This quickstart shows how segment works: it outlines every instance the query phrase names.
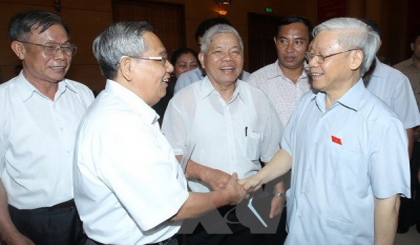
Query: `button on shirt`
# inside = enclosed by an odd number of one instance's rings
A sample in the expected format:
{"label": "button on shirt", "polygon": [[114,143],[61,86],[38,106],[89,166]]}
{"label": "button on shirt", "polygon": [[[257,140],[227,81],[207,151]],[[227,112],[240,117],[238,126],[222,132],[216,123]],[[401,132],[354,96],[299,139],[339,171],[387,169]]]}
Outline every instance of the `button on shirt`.
{"label": "button on shirt", "polygon": [[93,100],[93,94],[85,85],[66,79],[59,82],[54,101],[43,95],[21,74],[0,86],[0,177],[7,192],[9,204],[20,209],[32,209],[50,206],[73,199],[73,189],[72,168],[74,144],[78,125],[84,113]]}
{"label": "button on shirt", "polygon": [[[176,82],[174,90],[174,93],[176,93],[180,90],[196,82],[201,80],[205,77],[205,73],[203,74],[203,69],[198,67],[190,71],[184,73],[180,75]],[[240,73],[239,79],[244,81],[248,81],[250,75],[247,71],[242,71],[241,75]]]}
{"label": "button on shirt", "polygon": [[275,63],[266,66],[252,73],[248,82],[265,92],[273,104],[275,109],[278,114],[283,125],[286,126],[289,119],[300,98],[311,89],[307,74],[303,71],[297,82],[295,83],[285,76],[280,68],[277,60]]}
{"label": "button on shirt", "polygon": [[315,95],[311,92],[304,95],[292,116],[282,138],[282,146],[292,157],[292,184],[287,193],[288,229],[289,233],[285,244],[310,244],[370,245],[374,243],[374,198],[388,198],[400,192],[410,198],[410,188],[409,161],[407,151],[407,139],[405,131],[399,119],[382,101],[368,91],[361,80],[327,110],[325,108],[325,93],[320,92]]}
{"label": "button on shirt", "polygon": [[407,77],[399,71],[382,63],[376,57],[376,66],[372,75],[368,78],[363,80],[368,90],[385,102],[397,115],[402,122],[405,129],[413,128],[420,124],[420,116],[419,111],[413,91],[413,90]]}
{"label": "button on shirt", "polygon": [[75,200],[86,234],[95,241],[106,244],[139,244],[156,243],[171,237],[180,229],[181,221],[167,221],[175,215],[187,199],[188,195],[185,177],[171,147],[161,132],[157,121],[158,117],[154,110],[135,94],[114,81],[108,80],[105,89],[98,97],[89,109],[81,123],[76,144],[75,175]]}
{"label": "button on shirt", "polygon": [[[230,102],[226,103],[221,96],[213,87],[207,76],[205,79],[189,86],[176,94],[170,102],[166,111],[163,123],[162,130],[175,151],[175,155],[184,155],[185,151],[193,145],[195,146],[192,154],[191,159],[199,164],[220,170],[229,174],[237,171],[239,179],[254,175],[260,168],[259,159],[267,163],[278,150],[282,132],[282,128],[277,115],[274,109],[265,94],[261,91],[240,80],[236,81],[236,87]],[[202,183],[193,180],[188,183],[192,191],[199,192],[206,192],[210,190]]]}
{"label": "button on shirt", "polygon": [[419,107],[420,103],[420,68],[416,67],[413,62],[413,58],[409,58],[411,59],[406,60],[395,65],[394,68],[400,71],[405,75],[407,76],[410,82],[416,98],[417,104]]}

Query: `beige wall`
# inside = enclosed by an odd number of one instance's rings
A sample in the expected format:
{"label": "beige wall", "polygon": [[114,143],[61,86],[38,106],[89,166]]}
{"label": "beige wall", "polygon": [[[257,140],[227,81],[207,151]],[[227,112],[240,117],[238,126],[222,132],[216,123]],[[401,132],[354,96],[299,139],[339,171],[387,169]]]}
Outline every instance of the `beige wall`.
{"label": "beige wall", "polygon": [[[15,66],[20,63],[10,49],[7,34],[7,27],[10,17],[21,10],[32,9],[45,9],[61,16],[71,25],[73,32],[72,41],[79,47],[79,51],[75,58],[67,77],[87,84],[91,89],[99,91],[104,87],[104,78],[100,75],[100,71],[91,51],[91,45],[94,37],[106,28],[112,21],[112,7],[111,0],[61,0],[62,6],[61,12],[57,13],[54,8],[52,0],[0,0],[0,70],[3,81],[15,76]],[[403,58],[406,42],[405,28],[407,0],[348,0],[348,15],[354,17],[367,17],[377,21],[381,25],[383,32],[383,44],[379,54],[388,57],[394,63]],[[266,6],[274,9],[272,15],[280,16],[295,15],[304,15],[316,25],[316,0],[232,0],[232,4],[225,7],[228,12],[227,17],[244,39],[245,47],[247,47],[248,28],[247,17],[248,12],[263,14]],[[194,39],[194,35],[196,28],[202,20],[219,16],[216,12],[218,7],[213,0],[161,0],[160,2],[183,4],[185,8],[186,42],[187,46],[197,50],[197,46]],[[245,57],[245,70],[247,67],[247,51]]]}

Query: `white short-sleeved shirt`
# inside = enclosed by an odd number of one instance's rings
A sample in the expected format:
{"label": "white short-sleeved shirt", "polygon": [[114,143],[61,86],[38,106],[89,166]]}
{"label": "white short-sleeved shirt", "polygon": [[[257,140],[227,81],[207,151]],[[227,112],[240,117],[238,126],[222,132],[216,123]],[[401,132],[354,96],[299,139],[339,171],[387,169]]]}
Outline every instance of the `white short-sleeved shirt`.
{"label": "white short-sleeved shirt", "polygon": [[374,244],[374,198],[388,198],[400,192],[410,198],[410,182],[409,161],[407,151],[407,137],[402,124],[395,114],[384,102],[369,92],[364,86],[361,80],[327,110],[325,106],[325,93],[320,92],[315,95],[311,92],[303,96],[285,130],[281,145],[292,157],[292,184],[287,193],[288,229],[288,236],[285,244],[291,245],[300,244],[310,244],[370,245]]}
{"label": "white short-sleeved shirt", "polygon": [[66,79],[59,82],[54,101],[43,95],[21,74],[0,86],[0,177],[6,190],[9,204],[20,209],[33,209],[43,207],[49,207],[73,199],[73,182],[72,169],[74,144],[78,125],[86,110],[93,100],[93,93],[83,84]]}
{"label": "white short-sleeved shirt", "polygon": [[382,63],[376,57],[376,66],[372,75],[368,79],[364,79],[364,82],[367,89],[382,100],[396,113],[406,129],[412,128],[420,125],[420,115],[416,100],[410,82],[406,76],[399,71],[387,65]]}
{"label": "white short-sleeved shirt", "polygon": [[277,112],[283,125],[286,126],[289,119],[300,98],[307,92],[310,91],[311,87],[307,74],[303,71],[297,82],[295,83],[285,76],[280,68],[277,60],[275,63],[266,66],[252,73],[248,82],[265,92],[273,104],[275,109]]}
{"label": "white short-sleeved shirt", "polygon": [[[260,168],[259,158],[264,162],[268,162],[278,150],[283,128],[271,103],[265,94],[260,90],[251,86],[243,81],[237,79],[236,88],[230,102],[226,103],[221,96],[213,87],[207,76],[205,79],[189,86],[175,95],[170,102],[166,111],[163,123],[162,130],[175,151],[175,155],[184,155],[186,149],[195,144],[191,159],[199,164],[220,170],[230,174],[237,171],[239,179],[254,175]],[[190,180],[189,187],[196,192],[208,192],[209,188],[199,181]]]}
{"label": "white short-sleeved shirt", "polygon": [[[190,85],[195,82],[202,80],[205,76],[205,72],[204,74],[202,68],[198,67],[190,71],[184,73],[180,75],[176,82],[174,90],[174,93],[176,93],[180,90]],[[243,70],[239,77],[239,79],[244,81],[248,81],[250,74]]]}
{"label": "white short-sleeved shirt", "polygon": [[98,97],[87,112],[81,123],[76,143],[74,176],[75,190],[75,200],[86,234],[96,241],[106,244],[138,244],[155,243],[171,237],[180,229],[181,221],[167,221],[176,214],[188,197],[186,182],[182,169],[176,159],[173,150],[161,132],[157,121],[158,117],[154,110],[135,94],[114,81],[108,80],[105,89]]}

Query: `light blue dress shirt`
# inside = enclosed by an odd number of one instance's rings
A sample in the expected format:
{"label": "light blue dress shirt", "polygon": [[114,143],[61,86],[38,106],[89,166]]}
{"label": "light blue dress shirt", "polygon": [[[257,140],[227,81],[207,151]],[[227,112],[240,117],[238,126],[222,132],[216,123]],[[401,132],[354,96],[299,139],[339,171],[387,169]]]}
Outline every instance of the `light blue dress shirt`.
{"label": "light blue dress shirt", "polygon": [[285,130],[281,145],[292,157],[292,184],[287,193],[288,228],[289,234],[285,244],[300,245],[309,244],[372,245],[374,241],[374,197],[387,198],[400,193],[410,198],[409,175],[409,161],[407,151],[407,140],[403,125],[392,110],[364,87],[363,81],[359,80],[353,87],[326,111],[325,93],[320,92],[315,95],[311,91],[304,95],[292,116]]}

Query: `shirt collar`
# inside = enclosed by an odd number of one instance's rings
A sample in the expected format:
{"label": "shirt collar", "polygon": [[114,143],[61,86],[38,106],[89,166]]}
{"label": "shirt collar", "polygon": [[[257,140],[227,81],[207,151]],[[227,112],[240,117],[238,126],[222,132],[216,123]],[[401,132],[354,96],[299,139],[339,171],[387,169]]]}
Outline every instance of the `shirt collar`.
{"label": "shirt collar", "polygon": [[159,118],[158,114],[141,98],[133,92],[120,84],[112,80],[108,79],[106,82],[105,91],[116,96],[121,100],[128,104],[133,109],[144,117],[146,121],[152,123],[150,124],[155,124]]}
{"label": "shirt collar", "polygon": [[[284,74],[279,65],[279,61],[277,59],[276,61],[269,71],[268,74],[268,78],[271,79],[272,79],[279,76],[283,77],[284,79],[288,79]],[[306,79],[308,77],[307,74],[304,69],[302,72],[302,73],[298,80],[302,79]],[[307,62],[305,60],[304,62],[304,68],[305,68],[309,66]]]}
{"label": "shirt collar", "polygon": [[[200,96],[203,100],[204,99],[213,93],[217,93],[220,96],[219,92],[215,90],[208,77],[207,75],[202,81],[199,86]],[[235,89],[233,93],[232,100],[233,102],[238,96],[242,101],[246,101],[244,98],[244,88],[243,81],[237,79],[235,86]]]}
{"label": "shirt collar", "polygon": [[[359,111],[358,110],[360,106],[361,99],[363,95],[366,90],[362,79],[360,79],[356,84],[331,106],[332,109],[337,103],[355,111]],[[318,92],[315,98],[314,98],[316,103],[318,107],[321,111],[325,111],[326,95],[324,92]]]}
{"label": "shirt collar", "polygon": [[[23,74],[22,70],[18,76],[17,75],[16,81],[16,85],[19,91],[19,93],[23,102],[25,102],[30,98],[31,98],[34,93],[37,93],[42,96],[45,97],[38,89],[27,80]],[[65,79],[59,82],[58,83],[58,89],[55,96],[55,99],[58,99],[60,95],[66,91],[67,88],[68,90],[73,92],[77,94],[77,91],[71,83],[70,83]]]}

